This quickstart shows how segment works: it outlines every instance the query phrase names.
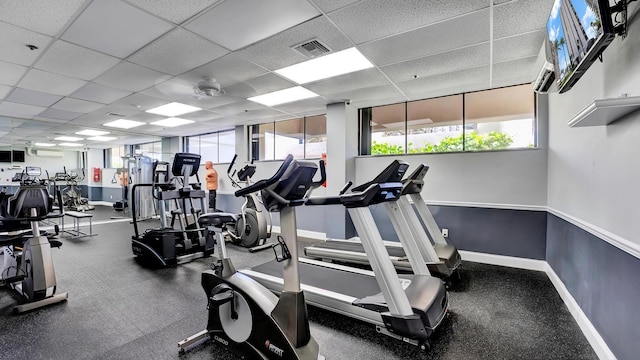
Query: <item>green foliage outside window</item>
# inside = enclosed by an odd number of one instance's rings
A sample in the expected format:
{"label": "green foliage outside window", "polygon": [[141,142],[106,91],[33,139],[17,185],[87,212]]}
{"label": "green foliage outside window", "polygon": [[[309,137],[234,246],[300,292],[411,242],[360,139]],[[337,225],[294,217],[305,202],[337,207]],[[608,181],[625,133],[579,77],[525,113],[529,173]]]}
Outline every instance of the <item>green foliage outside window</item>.
{"label": "green foliage outside window", "polygon": [[[413,143],[408,143],[408,154],[429,153],[452,152],[469,151],[492,150],[507,149],[514,142],[509,134],[492,131],[486,135],[478,134],[472,131],[462,135],[444,138],[437,145],[425,143],[422,147],[414,147]],[[371,147],[371,155],[405,154],[402,146],[385,143],[378,143],[374,140]]]}

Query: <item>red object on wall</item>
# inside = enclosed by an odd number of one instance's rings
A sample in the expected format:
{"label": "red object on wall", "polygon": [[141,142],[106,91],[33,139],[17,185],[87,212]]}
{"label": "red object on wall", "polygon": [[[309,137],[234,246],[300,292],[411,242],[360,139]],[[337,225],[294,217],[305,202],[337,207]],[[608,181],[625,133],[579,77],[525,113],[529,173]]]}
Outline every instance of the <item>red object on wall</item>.
{"label": "red object on wall", "polygon": [[101,180],[101,169],[96,167],[94,167],[93,170],[93,182],[100,182]]}
{"label": "red object on wall", "polygon": [[[321,158],[324,162],[325,163],[325,167],[326,167],[327,161],[327,157],[326,153],[322,153]],[[325,182],[321,185],[324,187],[326,187],[326,179]]]}

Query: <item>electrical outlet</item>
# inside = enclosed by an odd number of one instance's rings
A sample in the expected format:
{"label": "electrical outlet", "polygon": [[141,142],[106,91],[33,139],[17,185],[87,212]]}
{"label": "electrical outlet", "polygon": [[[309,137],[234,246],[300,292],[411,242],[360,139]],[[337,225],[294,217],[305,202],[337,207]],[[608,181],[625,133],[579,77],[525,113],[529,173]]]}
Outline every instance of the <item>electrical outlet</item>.
{"label": "electrical outlet", "polygon": [[442,233],[443,237],[447,238],[448,236],[448,230],[447,228],[443,228],[442,231]]}

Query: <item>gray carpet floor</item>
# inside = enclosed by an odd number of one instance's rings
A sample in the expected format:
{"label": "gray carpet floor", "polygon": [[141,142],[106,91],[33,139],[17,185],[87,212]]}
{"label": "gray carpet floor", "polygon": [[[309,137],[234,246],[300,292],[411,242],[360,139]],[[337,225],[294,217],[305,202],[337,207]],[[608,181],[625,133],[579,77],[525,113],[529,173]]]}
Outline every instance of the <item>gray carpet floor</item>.
{"label": "gray carpet floor", "polygon": [[[69,292],[69,301],[21,315],[11,314],[12,307],[21,300],[14,291],[0,287],[0,359],[178,359],[234,359],[213,345],[206,345],[182,356],[178,355],[177,342],[203,329],[206,324],[206,297],[200,285],[200,273],[211,265],[213,258],[201,259],[172,268],[156,269],[141,266],[132,255],[130,242],[134,227],[127,221],[93,226],[97,236],[79,239],[59,238],[65,244],[53,252],[59,292]],[[459,279],[450,290],[450,316],[431,338],[432,349],[426,354],[412,346],[376,333],[374,328],[366,324],[313,307],[309,308],[311,330],[326,359],[597,359],[595,354],[546,275],[538,272],[465,262]],[[252,254],[243,248],[229,246],[229,252],[237,268],[246,268],[271,260],[274,254],[269,251]],[[97,208],[94,223],[119,215],[110,208]],[[142,228],[158,226],[157,221],[143,222]],[[311,244],[311,240],[302,240],[300,246]]]}

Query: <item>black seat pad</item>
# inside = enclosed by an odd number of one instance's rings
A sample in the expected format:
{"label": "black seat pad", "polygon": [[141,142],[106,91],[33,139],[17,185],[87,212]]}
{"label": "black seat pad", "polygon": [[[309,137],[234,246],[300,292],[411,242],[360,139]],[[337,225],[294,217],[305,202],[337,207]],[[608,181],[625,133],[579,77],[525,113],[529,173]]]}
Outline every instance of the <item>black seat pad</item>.
{"label": "black seat pad", "polygon": [[238,218],[236,214],[228,213],[208,213],[201,215],[198,219],[198,223],[202,226],[206,227],[211,226],[220,228],[227,224],[233,223],[237,222],[237,218]]}

